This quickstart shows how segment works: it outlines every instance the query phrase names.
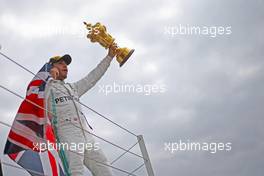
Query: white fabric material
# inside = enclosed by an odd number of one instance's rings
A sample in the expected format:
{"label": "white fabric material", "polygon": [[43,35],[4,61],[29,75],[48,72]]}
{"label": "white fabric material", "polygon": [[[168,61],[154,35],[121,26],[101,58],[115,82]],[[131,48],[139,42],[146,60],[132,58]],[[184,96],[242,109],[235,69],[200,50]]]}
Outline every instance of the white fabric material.
{"label": "white fabric material", "polygon": [[[45,97],[48,103],[48,108],[51,112],[52,108],[51,90],[53,92],[55,107],[56,107],[58,136],[61,143],[67,143],[70,145],[71,143],[80,144],[87,144],[94,146],[95,141],[93,136],[81,129],[90,130],[90,129],[86,122],[84,114],[82,112],[81,107],[76,100],[96,84],[96,83],[104,74],[112,61],[111,57],[107,56],[98,64],[96,68],[91,71],[87,76],[80,80],[76,82],[71,84],[67,84],[62,81],[56,80],[52,80],[48,82]],[[92,172],[93,176],[111,176],[112,174],[110,168],[97,163],[89,159],[92,159],[107,164],[107,160],[104,154],[101,149],[95,148],[97,149],[81,150],[75,150],[72,152],[65,150],[66,155],[70,170],[71,176],[83,176],[84,169],[84,165]],[[78,152],[80,154],[75,154]],[[78,126],[79,128],[75,127]]]}

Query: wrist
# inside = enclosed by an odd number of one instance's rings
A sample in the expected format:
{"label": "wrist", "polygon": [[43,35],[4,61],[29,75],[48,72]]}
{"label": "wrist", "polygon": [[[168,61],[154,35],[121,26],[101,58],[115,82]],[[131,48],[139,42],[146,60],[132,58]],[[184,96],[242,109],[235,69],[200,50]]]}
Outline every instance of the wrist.
{"label": "wrist", "polygon": [[115,57],[116,56],[114,56],[110,54],[109,54],[106,56],[112,59]]}

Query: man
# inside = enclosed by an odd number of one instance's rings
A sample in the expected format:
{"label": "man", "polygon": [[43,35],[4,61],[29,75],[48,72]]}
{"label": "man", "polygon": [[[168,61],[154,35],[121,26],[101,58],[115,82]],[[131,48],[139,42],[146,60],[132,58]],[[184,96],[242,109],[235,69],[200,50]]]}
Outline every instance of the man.
{"label": "man", "polygon": [[61,57],[57,56],[50,59],[52,66],[50,73],[53,78],[53,80],[48,81],[45,93],[46,105],[49,110],[53,112],[53,118],[56,118],[56,122],[55,126],[58,138],[61,144],[67,143],[68,145],[89,144],[92,148],[86,149],[76,148],[76,150],[64,149],[71,176],[83,176],[84,169],[84,165],[90,170],[93,176],[111,176],[112,174],[110,168],[99,163],[103,163],[107,164],[107,160],[101,149],[95,145],[95,141],[92,135],[86,131],[90,131],[89,126],[78,102],[80,97],[95,85],[98,80],[103,76],[116,53],[117,46],[114,43],[109,49],[108,54],[97,66],[94,70],[93,70],[84,78],[74,83],[69,84],[63,81],[67,78],[68,70],[67,66],[71,63],[71,58],[68,54]]}

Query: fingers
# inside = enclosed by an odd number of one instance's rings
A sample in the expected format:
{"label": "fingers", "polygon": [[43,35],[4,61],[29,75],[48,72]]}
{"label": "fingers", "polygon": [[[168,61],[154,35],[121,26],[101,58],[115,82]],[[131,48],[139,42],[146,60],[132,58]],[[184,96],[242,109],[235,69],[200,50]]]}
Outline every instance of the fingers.
{"label": "fingers", "polygon": [[117,54],[116,53],[118,47],[116,43],[113,43],[109,48],[108,55],[112,57],[113,57]]}
{"label": "fingers", "polygon": [[57,79],[59,75],[59,72],[56,71],[54,75],[54,79]]}
{"label": "fingers", "polygon": [[117,44],[115,43],[113,44],[112,44],[110,48],[109,47],[110,52],[115,53],[117,49]]}
{"label": "fingers", "polygon": [[117,43],[113,43],[112,46],[112,47],[117,48]]}
{"label": "fingers", "polygon": [[52,77],[52,78],[56,80],[58,78],[59,74],[59,70],[55,67],[53,67],[50,71],[50,73]]}

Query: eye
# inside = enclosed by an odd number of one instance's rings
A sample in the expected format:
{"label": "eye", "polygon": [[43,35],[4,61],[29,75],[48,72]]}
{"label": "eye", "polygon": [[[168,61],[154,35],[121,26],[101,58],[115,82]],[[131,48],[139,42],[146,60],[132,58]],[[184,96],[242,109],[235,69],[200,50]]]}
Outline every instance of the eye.
{"label": "eye", "polygon": [[66,64],[64,60],[62,60],[58,62],[60,65],[65,65]]}

